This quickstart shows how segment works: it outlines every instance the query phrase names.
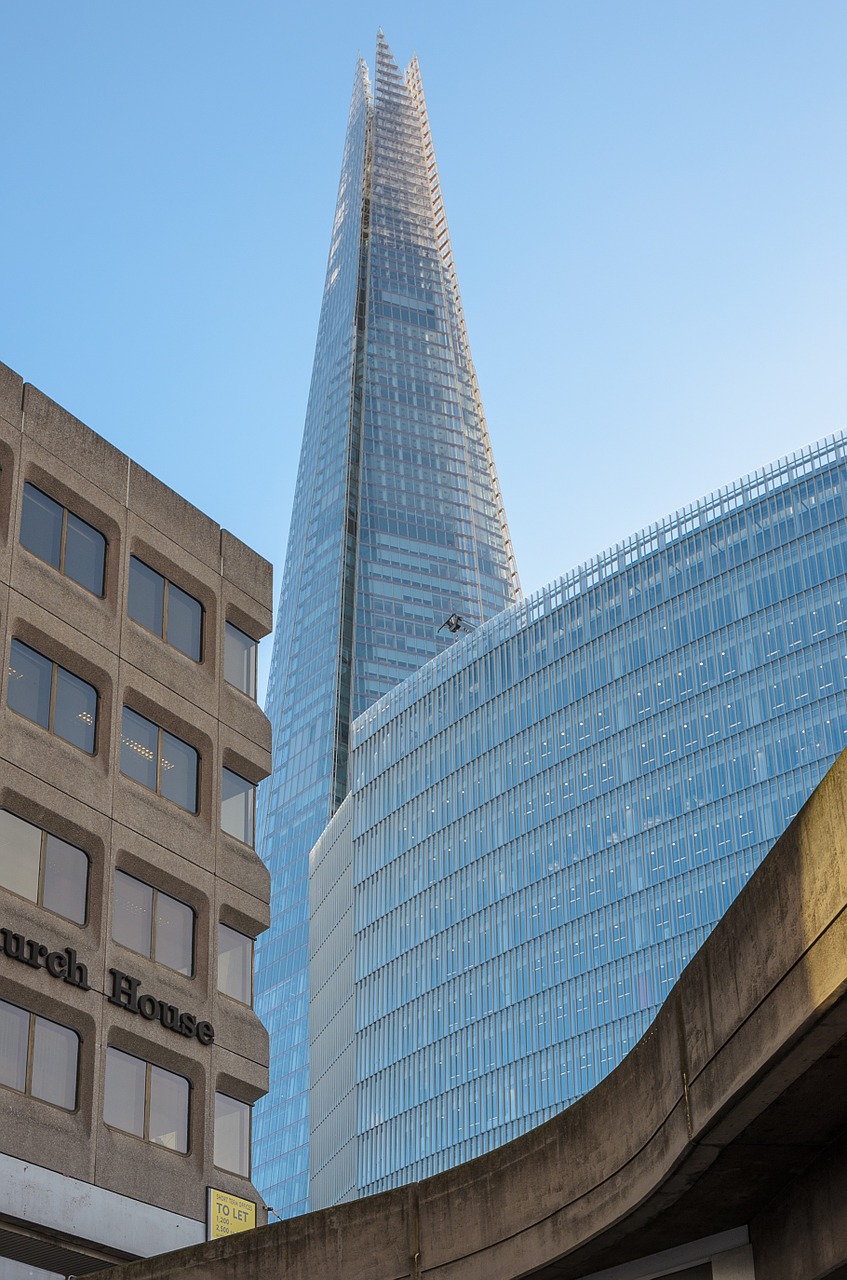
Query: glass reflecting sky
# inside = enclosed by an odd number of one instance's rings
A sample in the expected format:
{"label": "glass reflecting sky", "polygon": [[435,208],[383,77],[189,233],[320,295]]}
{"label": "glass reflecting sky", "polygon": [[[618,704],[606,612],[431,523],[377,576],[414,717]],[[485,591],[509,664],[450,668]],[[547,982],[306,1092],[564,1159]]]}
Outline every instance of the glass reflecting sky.
{"label": "glass reflecting sky", "polygon": [[453,641],[443,624],[454,613],[474,627],[516,599],[517,579],[458,296],[417,64],[401,75],[383,38],[379,37],[373,93],[366,64],[360,62],[354,84],[278,618],[266,709],[274,728],[273,774],[259,792],[259,847],[272,872],[272,929],[257,942],[257,1009],[271,1033],[271,1091],[255,1110],[254,1178],[265,1199],[282,1217],[308,1209],[308,852],[346,793],[349,720]]}
{"label": "glass reflecting sky", "polygon": [[[334,992],[316,1004],[314,1034],[325,1055],[315,1063],[314,1110],[328,1119],[315,1132],[313,1203],[317,1208],[343,1193],[371,1194],[469,1159],[543,1121],[600,1081],[644,1033],[680,972],[847,742],[847,438],[840,436],[798,453],[654,525],[480,628],[374,705],[354,725],[351,796],[315,852],[313,967],[322,985],[333,972]],[[352,1058],[326,1015],[352,999]],[[330,891],[344,874],[354,884],[351,920],[339,916]]]}

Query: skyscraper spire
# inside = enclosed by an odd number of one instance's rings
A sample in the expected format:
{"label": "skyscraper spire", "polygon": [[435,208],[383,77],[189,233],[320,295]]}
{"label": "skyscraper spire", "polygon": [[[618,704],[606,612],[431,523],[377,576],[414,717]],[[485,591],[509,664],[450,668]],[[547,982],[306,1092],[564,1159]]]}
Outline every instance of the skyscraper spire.
{"label": "skyscraper spire", "polygon": [[271,1092],[256,1112],[254,1178],[271,1206],[284,1217],[308,1208],[308,853],[346,793],[349,726],[353,718],[454,640],[444,623],[455,614],[473,627],[519,597],[519,583],[468,343],[417,60],[402,75],[380,31],[373,90],[365,63],[359,60],[354,82],[278,616],[267,704],[275,735],[273,774],[260,796],[259,846],[272,874],[272,928],[257,946],[257,1009],[271,1031]]}

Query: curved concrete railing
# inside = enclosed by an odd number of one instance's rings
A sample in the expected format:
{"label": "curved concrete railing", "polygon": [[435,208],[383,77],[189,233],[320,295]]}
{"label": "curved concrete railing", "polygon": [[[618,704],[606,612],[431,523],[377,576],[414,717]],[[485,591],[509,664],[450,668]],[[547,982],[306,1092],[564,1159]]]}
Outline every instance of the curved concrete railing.
{"label": "curved concrete railing", "polygon": [[[481,1158],[411,1186],[116,1270],[115,1280],[162,1280],[179,1275],[191,1280],[277,1280],[405,1280],[507,1280],[536,1273],[565,1280],[692,1238],[745,1223],[756,1203],[748,1135],[797,1081],[807,1076],[847,1031],[843,997],[847,981],[847,754],[839,760],[682,975],[647,1034],[609,1077],[575,1105],[542,1126]],[[787,1142],[794,1112],[783,1107],[780,1132]],[[759,1185],[768,1180],[765,1157]]]}

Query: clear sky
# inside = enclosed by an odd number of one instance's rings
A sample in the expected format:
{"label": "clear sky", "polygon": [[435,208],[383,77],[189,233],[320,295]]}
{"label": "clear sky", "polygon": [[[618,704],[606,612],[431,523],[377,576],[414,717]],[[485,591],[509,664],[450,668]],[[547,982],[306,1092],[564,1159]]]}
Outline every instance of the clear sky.
{"label": "clear sky", "polygon": [[847,425],[847,8],[846,0],[569,0],[286,3],[282,0],[0,0],[0,358],[274,562],[279,587],[356,51],[370,62],[380,24],[400,64],[419,55],[470,336],[524,587],[532,590],[638,528],[769,460]]}

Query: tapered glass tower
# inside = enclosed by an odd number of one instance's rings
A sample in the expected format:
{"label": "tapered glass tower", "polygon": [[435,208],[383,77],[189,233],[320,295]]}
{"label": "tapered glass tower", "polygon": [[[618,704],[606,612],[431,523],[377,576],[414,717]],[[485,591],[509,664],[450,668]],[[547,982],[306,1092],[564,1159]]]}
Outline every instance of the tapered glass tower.
{"label": "tapered glass tower", "polygon": [[448,618],[472,628],[518,598],[519,584],[467,338],[417,60],[401,73],[380,33],[373,87],[364,61],[356,68],[278,616],[266,710],[274,727],[273,773],[260,795],[259,840],[272,877],[272,929],[257,944],[257,1009],[271,1034],[271,1090],[255,1111],[253,1180],[281,1217],[307,1211],[309,1155],[308,980],[308,853],[347,792],[348,737],[351,720],[452,641]]}

